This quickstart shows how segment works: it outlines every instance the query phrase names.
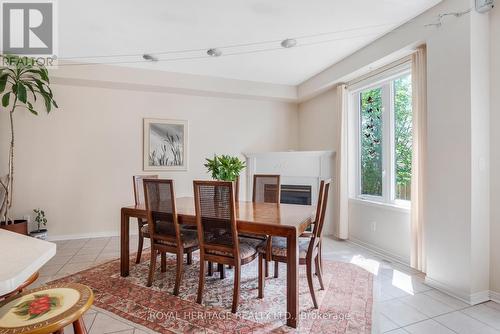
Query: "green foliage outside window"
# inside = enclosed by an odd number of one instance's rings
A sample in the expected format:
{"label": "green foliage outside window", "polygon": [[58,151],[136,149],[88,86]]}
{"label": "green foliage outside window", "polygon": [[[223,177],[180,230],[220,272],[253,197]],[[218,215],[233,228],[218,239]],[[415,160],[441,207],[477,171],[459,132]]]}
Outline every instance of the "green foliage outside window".
{"label": "green foliage outside window", "polygon": [[408,75],[394,81],[394,101],[395,123],[395,147],[396,195],[396,199],[403,199],[410,200],[411,185],[412,143],[412,105],[411,82],[411,76]]}
{"label": "green foliage outside window", "polygon": [[360,94],[361,112],[361,194],[378,196],[382,196],[382,129],[382,92],[381,88],[377,88],[365,91]]}
{"label": "green foliage outside window", "polygon": [[[383,182],[382,174],[383,168],[383,154],[387,160],[390,156],[382,150],[383,140],[389,140],[382,137],[383,127],[382,108],[383,104],[382,97],[382,88],[375,88],[363,91],[360,95],[360,110],[361,126],[360,130],[361,186],[361,194],[377,196],[382,196]],[[410,200],[411,188],[412,139],[412,109],[411,76],[407,75],[392,81],[394,99],[393,103],[394,111],[394,117],[395,189],[395,199]]]}

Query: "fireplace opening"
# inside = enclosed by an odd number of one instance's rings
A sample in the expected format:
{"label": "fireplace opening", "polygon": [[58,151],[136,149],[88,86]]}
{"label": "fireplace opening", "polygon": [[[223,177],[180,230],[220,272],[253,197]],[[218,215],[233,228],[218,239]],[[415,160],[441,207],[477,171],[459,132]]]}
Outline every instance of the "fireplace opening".
{"label": "fireplace opening", "polygon": [[312,191],[312,187],[309,185],[281,185],[281,198],[280,202],[284,204],[292,204],[307,205],[311,205],[312,198],[311,197]]}

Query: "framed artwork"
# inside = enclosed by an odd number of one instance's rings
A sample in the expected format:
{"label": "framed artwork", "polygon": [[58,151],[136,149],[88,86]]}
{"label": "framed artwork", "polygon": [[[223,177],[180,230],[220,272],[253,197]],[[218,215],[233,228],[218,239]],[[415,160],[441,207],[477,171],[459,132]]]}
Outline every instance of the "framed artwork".
{"label": "framed artwork", "polygon": [[143,169],[146,171],[164,171],[187,170],[188,166],[188,122],[180,120],[144,119],[144,138],[143,142],[144,146]]}

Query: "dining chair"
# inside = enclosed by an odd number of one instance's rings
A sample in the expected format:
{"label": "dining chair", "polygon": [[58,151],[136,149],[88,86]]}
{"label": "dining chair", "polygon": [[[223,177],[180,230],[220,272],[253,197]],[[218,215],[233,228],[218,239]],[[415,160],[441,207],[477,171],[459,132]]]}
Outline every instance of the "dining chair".
{"label": "dining chair", "polygon": [[[158,179],[158,175],[134,175],[133,178],[133,185],[134,193],[135,205],[145,205],[144,193],[143,180],[147,178],[148,179]],[[142,227],[147,225],[147,221],[143,220],[142,218],[138,218],[138,248],[136,256],[136,264],[140,263],[143,247],[144,242],[144,238],[149,238],[149,234],[147,231],[143,232]]]}
{"label": "dining chair", "polygon": [[280,203],[280,193],[281,195],[280,186],[280,175],[260,174],[254,174],[253,183],[253,187],[252,202],[257,203]]}
{"label": "dining chair", "polygon": [[262,240],[240,237],[238,233],[237,226],[235,205],[234,183],[223,181],[193,181],[196,217],[198,232],[198,238],[200,246],[200,267],[197,303],[202,303],[204,285],[205,281],[205,262],[218,263],[223,267],[228,264],[234,267],[234,282],[232,308],[232,313],[236,313],[239,304],[240,286],[241,266],[249,263],[255,259],[258,254],[256,248]]}
{"label": "dining chair", "polygon": [[[313,277],[312,273],[313,261],[315,266],[315,273],[318,278],[321,290],[324,290],[322,274],[321,255],[321,240],[322,232],[328,199],[329,188],[331,183],[330,179],[321,181],[315,218],[314,227],[310,237],[300,237],[298,241],[299,249],[299,265],[306,265],[307,278],[310,292],[314,306],[317,310],[318,306],[314,290]],[[269,255],[272,260],[280,262],[287,263],[287,247],[286,238],[282,237],[272,237],[269,242],[263,242],[258,246],[259,256],[259,266],[258,297],[263,299],[264,293],[264,283],[265,285],[264,273],[265,257]]]}
{"label": "dining chair", "polygon": [[156,264],[157,252],[161,254],[162,258],[161,271],[165,273],[166,269],[165,257],[167,253],[171,253],[176,254],[177,260],[175,284],[173,294],[178,296],[183,270],[183,258],[184,254],[189,254],[198,249],[198,240],[196,231],[181,230],[177,215],[173,180],[161,179],[143,179],[147,218],[147,225],[151,242],[151,247],[150,268],[147,285],[148,287],[152,285]]}
{"label": "dining chair", "polygon": [[[280,175],[262,174],[254,174],[253,181],[253,185],[252,202],[257,203],[274,203],[279,204],[281,191]],[[274,277],[278,279],[279,273],[279,262],[275,261],[274,270]],[[269,258],[265,258],[265,277],[269,277]],[[267,236],[263,236],[249,235],[251,237],[255,237],[264,240],[269,240]]]}
{"label": "dining chair", "polygon": [[[235,202],[237,206],[239,202],[240,177],[239,174],[233,182],[234,182]],[[225,267],[222,265],[218,264],[217,270],[220,272],[220,278],[223,279],[225,278]],[[208,272],[208,276],[212,276],[213,273],[212,268],[212,264],[213,263],[209,262]],[[232,269],[232,266],[228,265],[228,269]]]}

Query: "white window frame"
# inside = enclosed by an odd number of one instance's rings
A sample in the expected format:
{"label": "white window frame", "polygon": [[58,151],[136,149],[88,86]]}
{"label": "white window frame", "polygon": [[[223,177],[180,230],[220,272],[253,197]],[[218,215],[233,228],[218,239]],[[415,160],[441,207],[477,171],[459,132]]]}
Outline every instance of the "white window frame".
{"label": "white window frame", "polygon": [[[394,90],[393,81],[412,73],[410,63],[403,63],[393,68],[361,81],[349,87],[351,112],[355,114],[355,118],[357,122],[354,127],[356,131],[356,142],[353,146],[355,149],[356,163],[355,198],[366,201],[405,208],[409,208],[412,201],[395,199],[395,145],[394,102]],[[370,195],[361,193],[361,134],[360,94],[364,91],[375,88],[381,88],[382,102],[382,164],[383,168],[382,173],[382,196]]]}

